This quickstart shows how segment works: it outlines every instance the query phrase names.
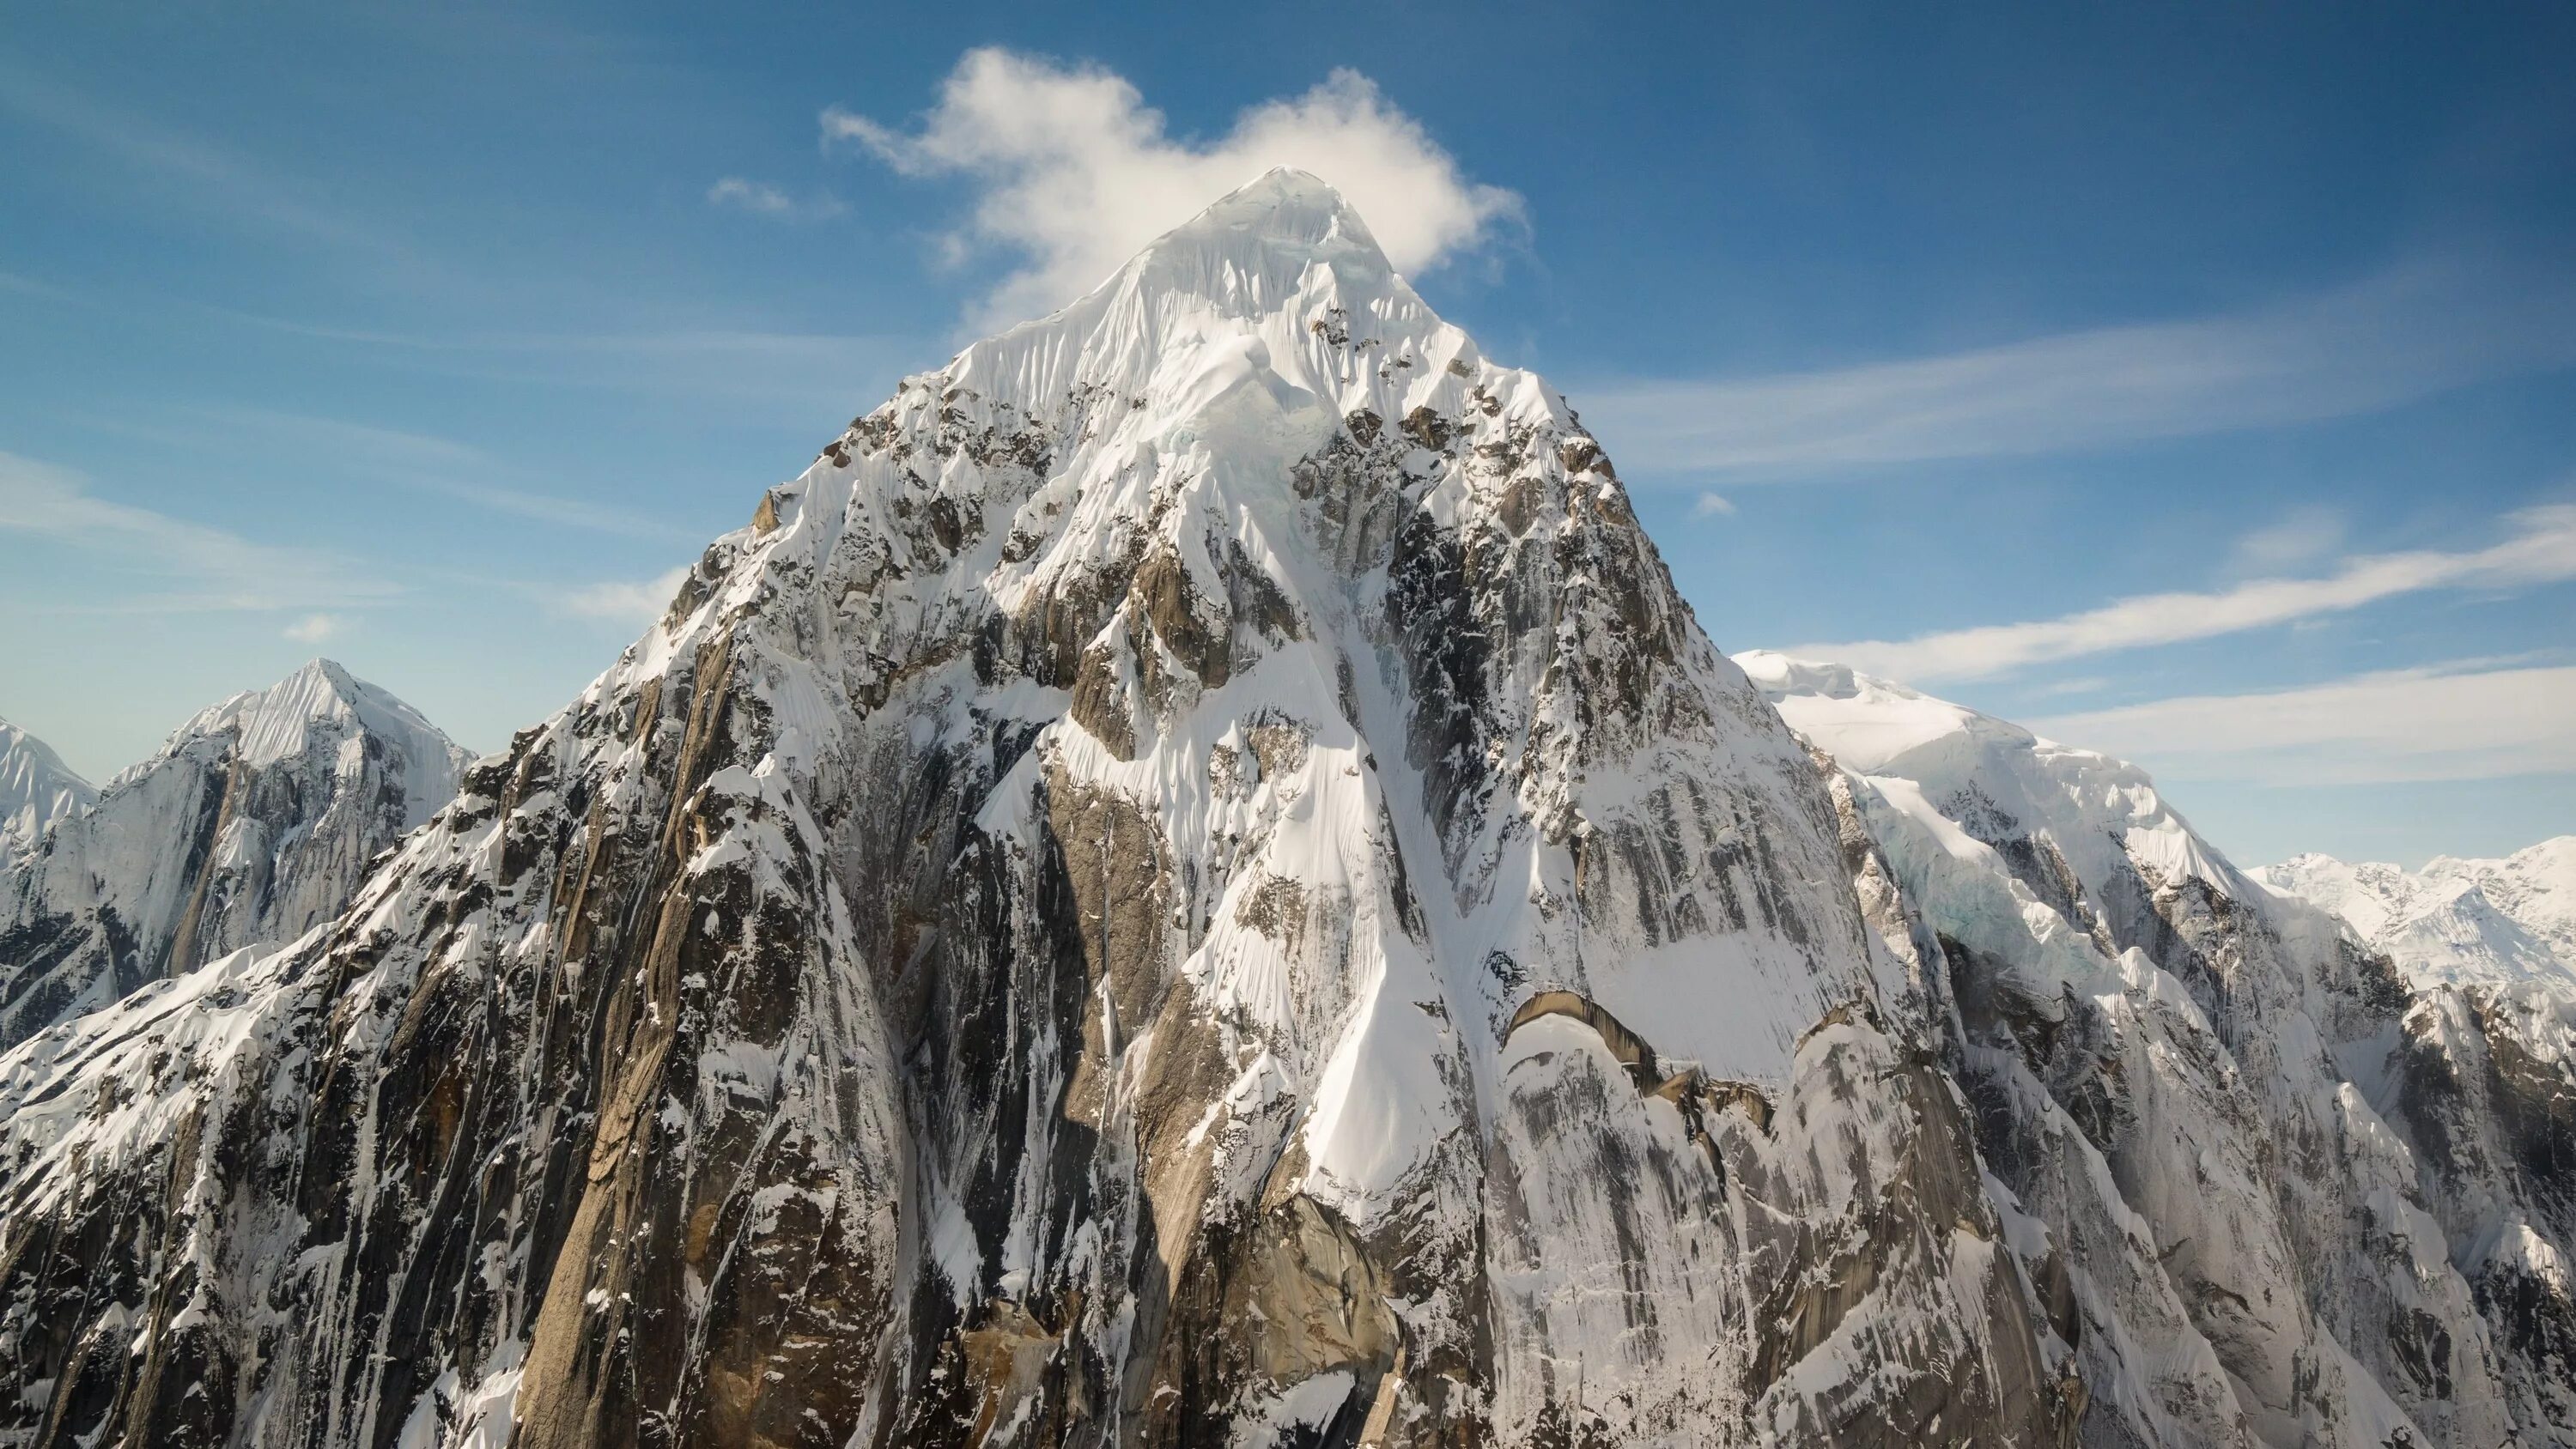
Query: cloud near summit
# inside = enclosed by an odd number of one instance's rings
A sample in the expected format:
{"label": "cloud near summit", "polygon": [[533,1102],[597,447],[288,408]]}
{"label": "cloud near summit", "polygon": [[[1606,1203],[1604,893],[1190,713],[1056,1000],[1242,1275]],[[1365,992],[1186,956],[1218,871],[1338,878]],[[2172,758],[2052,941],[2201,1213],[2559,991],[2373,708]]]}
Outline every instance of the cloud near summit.
{"label": "cloud near summit", "polygon": [[1158,235],[1187,220],[1213,200],[1274,166],[1293,166],[1315,173],[1344,192],[1399,270],[1418,272],[1478,246],[1523,217],[1518,193],[1471,182],[1419,122],[1393,106],[1367,76],[1342,68],[1301,96],[1263,102],[1240,113],[1227,134],[1205,142],[1174,138],[1132,83],[1105,69],[985,47],[965,54],[916,131],[902,131],[835,106],[821,117],[825,142],[861,145],[907,176],[963,175],[980,189],[972,219],[951,241],[1014,251],[1026,260],[975,311],[979,324],[1006,324],[1054,310],[1098,283]]}

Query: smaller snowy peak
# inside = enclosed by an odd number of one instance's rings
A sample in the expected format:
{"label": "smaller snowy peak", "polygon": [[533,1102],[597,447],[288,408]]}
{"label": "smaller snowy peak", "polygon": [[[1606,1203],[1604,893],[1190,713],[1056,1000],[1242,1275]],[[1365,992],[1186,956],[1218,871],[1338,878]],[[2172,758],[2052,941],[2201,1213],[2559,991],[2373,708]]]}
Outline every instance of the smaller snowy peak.
{"label": "smaller snowy peak", "polygon": [[239,948],[287,941],[340,912],[380,854],[454,798],[470,756],[403,701],[326,660],[315,660],[268,689],[244,692],[194,716],[152,757],[120,773],[86,807],[59,820],[0,874],[0,1047]]}
{"label": "smaller snowy peak", "polygon": [[97,798],[97,789],[70,768],[41,740],[16,725],[0,719],[0,871],[33,846],[56,822],[90,808]]}
{"label": "smaller snowy peak", "polygon": [[2311,852],[2249,873],[2273,891],[2303,899],[2341,917],[2365,943],[2386,953],[2418,984],[2540,981],[2576,988],[2576,835],[2543,842],[2502,859],[2437,858],[2417,873],[2386,862],[2348,863],[2329,855]]}
{"label": "smaller snowy peak", "polygon": [[372,735],[413,766],[407,777],[407,824],[417,824],[455,794],[459,774],[472,757],[409,704],[379,686],[360,680],[336,661],[317,657],[267,689],[244,691],[200,712],[175,731],[154,758],[130,768],[111,782],[110,790],[203,739],[232,736],[240,768],[256,771],[304,756],[320,742],[335,747],[357,734]]}
{"label": "smaller snowy peak", "polygon": [[2404,916],[2417,893],[2415,881],[2399,867],[2385,863],[2350,864],[2323,853],[2303,853],[2279,864],[2255,868],[2248,875],[2272,889],[2303,898],[2346,920],[2365,941],[2378,936],[2390,923]]}
{"label": "smaller snowy peak", "polygon": [[2034,738],[2016,726],[1838,664],[1798,659],[1771,651],[1755,650],[1732,657],[1792,725],[1850,769],[1867,774],[1885,773],[1918,751],[1954,746],[1987,734],[2009,745],[2028,746]]}

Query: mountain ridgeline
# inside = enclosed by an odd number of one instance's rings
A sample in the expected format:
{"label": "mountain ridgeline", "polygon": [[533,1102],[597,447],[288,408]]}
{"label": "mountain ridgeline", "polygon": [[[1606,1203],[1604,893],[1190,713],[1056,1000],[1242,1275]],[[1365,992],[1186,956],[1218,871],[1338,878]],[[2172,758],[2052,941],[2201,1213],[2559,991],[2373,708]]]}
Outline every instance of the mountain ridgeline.
{"label": "mountain ridgeline", "polygon": [[62,769],[41,743],[20,735],[11,744],[12,778],[41,778],[45,764],[63,781],[46,792],[53,809],[39,820],[33,796],[10,818],[28,823],[0,862],[0,1048],[123,997],[149,982],[178,975],[242,947],[283,944],[342,911],[374,859],[451,798],[468,755],[403,702],[327,660],[315,660],[269,689],[242,693],[200,713],[173,733],[158,752],[95,791]]}
{"label": "mountain ridgeline", "polygon": [[[2415,988],[2328,915],[2235,873],[2123,767],[1846,673],[1717,653],[1673,588],[1603,450],[1559,395],[1432,315],[1328,186],[1276,171],[1217,203],[1061,313],[976,344],[858,420],[703,555],[662,618],[571,705],[480,762],[326,922],[277,949],[162,953],[0,1056],[0,1439],[26,1445],[1949,1445],[2494,1445],[2574,1442],[2569,1014],[2532,982]],[[1834,727],[1876,708],[1915,731],[1911,754],[1836,758],[1890,731]]]}

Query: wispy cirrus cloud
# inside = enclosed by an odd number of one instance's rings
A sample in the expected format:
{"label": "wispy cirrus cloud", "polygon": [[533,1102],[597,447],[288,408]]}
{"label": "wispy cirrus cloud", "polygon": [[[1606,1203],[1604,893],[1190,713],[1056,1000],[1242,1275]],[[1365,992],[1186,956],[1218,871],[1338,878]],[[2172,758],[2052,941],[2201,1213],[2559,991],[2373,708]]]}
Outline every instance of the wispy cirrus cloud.
{"label": "wispy cirrus cloud", "polygon": [[2232,552],[2239,566],[2247,569],[2276,568],[2298,565],[2332,554],[2343,545],[2347,529],[2341,512],[2328,507],[2313,505],[2296,508],[2273,523],[2249,532],[2237,540]]}
{"label": "wispy cirrus cloud", "polygon": [[2576,578],[2576,505],[2558,504],[2513,514],[2504,540],[2482,549],[2453,552],[2424,550],[2350,557],[2323,577],[2258,579],[2210,592],[2173,592],[2136,596],[2059,618],[1937,632],[1910,639],[1807,644],[1782,651],[1796,656],[1833,661],[1906,682],[1987,678],[2041,663],[2232,634],[2337,613],[2405,594],[2441,589],[2525,587]]}
{"label": "wispy cirrus cloud", "polygon": [[1300,167],[1336,186],[1354,205],[1397,267],[1416,271],[1478,246],[1522,215],[1522,200],[1510,190],[1471,182],[1419,122],[1393,105],[1367,75],[1341,68],[1302,95],[1264,102],[1242,112],[1228,133],[1205,143],[1169,135],[1164,118],[1127,79],[1105,69],[988,47],[968,52],[942,86],[939,100],[916,131],[906,131],[834,106],[821,116],[825,142],[859,145],[908,176],[962,175],[980,190],[972,221],[949,245],[954,256],[973,243],[1004,248],[1026,260],[978,309],[979,321],[1006,323],[1049,312],[1105,278],[1156,236],[1186,221],[1212,201],[1275,166]]}
{"label": "wispy cirrus cloud", "polygon": [[50,78],[0,60],[0,109],[75,138],[93,149],[172,184],[162,195],[184,198],[194,209],[265,231],[279,232],[417,267],[423,262],[406,239],[331,202],[326,187],[285,174],[248,156],[85,95]]}
{"label": "wispy cirrus cloud", "polygon": [[2141,761],[2165,780],[2221,780],[2266,785],[2345,785],[2494,778],[2576,771],[2576,665],[2500,666],[2484,661],[2461,661],[2432,667],[2365,674],[2294,689],[2227,695],[2188,696],[2030,721],[2030,728],[2048,738]]}
{"label": "wispy cirrus cloud", "polygon": [[405,591],[378,570],[335,552],[260,542],[233,531],[96,495],[87,479],[71,470],[0,452],[0,531],[43,540],[47,548],[79,554],[130,581],[110,608],[117,612],[147,613],[186,610],[274,610],[364,606],[388,601]]}
{"label": "wispy cirrus cloud", "polygon": [[923,352],[920,342],[891,336],[713,327],[590,333],[435,333],[338,325],[200,305],[197,310],[243,326],[363,349],[434,374],[555,387],[604,389],[702,401],[713,398],[791,408],[800,416],[840,417],[887,389]]}
{"label": "wispy cirrus cloud", "polygon": [[1963,459],[2073,452],[2367,414],[2496,378],[2576,365],[2576,282],[2560,271],[2534,274],[2503,266],[2424,264],[2396,268],[2353,286],[2244,314],[2094,328],[1948,354],[1817,371],[1728,378],[1599,380],[1576,387],[1586,421],[1629,473],[1793,478],[1827,470]]}
{"label": "wispy cirrus cloud", "polygon": [[639,581],[610,581],[548,592],[548,602],[565,614],[621,625],[639,626],[657,620],[670,604],[690,569],[685,564],[650,579]]}
{"label": "wispy cirrus cloud", "polygon": [[340,419],[254,408],[226,407],[189,410],[307,454],[322,466],[447,497],[483,509],[552,525],[620,537],[662,539],[687,537],[689,531],[629,508],[505,483],[519,467],[466,443],[414,431]]}
{"label": "wispy cirrus cloud", "polygon": [[707,192],[708,204],[782,221],[823,219],[843,215],[847,208],[836,198],[824,194],[802,200],[776,185],[738,176],[727,176],[714,183]]}

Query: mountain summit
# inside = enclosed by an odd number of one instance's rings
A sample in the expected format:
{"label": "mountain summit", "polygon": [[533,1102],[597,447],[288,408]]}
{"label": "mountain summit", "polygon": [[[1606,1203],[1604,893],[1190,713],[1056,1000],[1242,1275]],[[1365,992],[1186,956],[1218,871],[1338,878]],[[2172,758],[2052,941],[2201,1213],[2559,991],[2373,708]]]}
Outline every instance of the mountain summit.
{"label": "mountain summit", "polygon": [[[2362,1307],[2426,1313],[2344,1351],[2351,1316],[2220,1297],[2229,1220],[2170,1278],[2158,1230],[2197,1189],[2174,1151],[2153,1184],[2121,1181],[2043,1093],[1975,1099],[1959,1084],[2020,1022],[2068,1051],[2051,1069],[2075,1098],[2099,1037],[1982,997],[1969,1040],[1949,948],[1871,835],[1865,802],[1701,632],[1637,524],[1603,448],[1534,374],[1495,365],[1421,303],[1328,186],[1276,171],[1217,203],[1062,312],[971,346],[844,430],[696,563],[664,616],[567,708],[484,759],[329,924],[276,951],[234,954],[37,1036],[0,1060],[0,1430],[33,1441],[288,1445],[1347,1445],[2317,1443],[2360,1449],[2431,1423],[2484,1447],[2510,1423],[2485,1326],[2454,1275]],[[2383,1251],[2442,1261],[2397,1167],[2380,1166]],[[2400,1353],[2437,1344],[2443,1382],[2381,1388]],[[2127,898],[2120,930],[2199,919],[2152,891]],[[2267,1257],[2266,1293],[2303,1281]]]}
{"label": "mountain summit", "polygon": [[152,757],[116,775],[87,810],[67,816],[0,873],[0,1044],[12,1043],[160,978],[178,975],[239,947],[281,944],[341,911],[373,858],[451,798],[467,755],[400,699],[318,658],[272,687],[237,694],[184,723]]}
{"label": "mountain summit", "polygon": [[0,720],[0,871],[4,871],[19,857],[31,849],[58,822],[86,810],[97,798],[97,789],[66,766],[46,743],[16,726]]}
{"label": "mountain summit", "polygon": [[[330,928],[266,958],[229,960],[33,1043],[0,1065],[17,1266],[0,1291],[41,1323],[0,1402],[86,1437],[112,1426],[160,1442],[380,1443],[514,1432],[518,1443],[1197,1443],[1368,1436],[1717,1440],[1754,1421],[1821,1438],[1859,1411],[1906,1435],[1987,1422],[2053,1440],[2075,1412],[2011,1258],[1948,1247],[1958,1223],[1995,1238],[1957,1102],[1915,1045],[1914,981],[1855,902],[1823,777],[1677,599],[1599,446],[1535,375],[1492,365],[1413,294],[1329,187],[1284,171],[1228,196],[1061,313],[972,346],[851,426],[702,557],[661,621],[570,707],[483,763]],[[142,1248],[179,1224],[211,1254],[180,1283]],[[183,1160],[163,1124],[186,1118],[222,1132]],[[1835,1349],[1856,1334],[1910,1346],[1880,1364]],[[150,1113],[89,1113],[101,1089],[156,1102]]]}

